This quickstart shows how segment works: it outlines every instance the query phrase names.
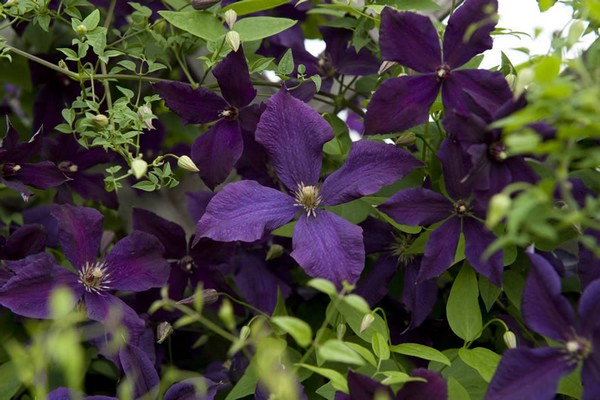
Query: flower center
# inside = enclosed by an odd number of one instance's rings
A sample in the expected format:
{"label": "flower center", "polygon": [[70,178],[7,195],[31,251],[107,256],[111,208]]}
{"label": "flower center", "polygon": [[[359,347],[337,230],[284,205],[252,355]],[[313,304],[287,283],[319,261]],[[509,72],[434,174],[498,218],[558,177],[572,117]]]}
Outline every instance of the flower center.
{"label": "flower center", "polygon": [[67,175],[71,175],[77,172],[78,170],[78,166],[70,161],[61,161],[58,165],[58,167],[61,171],[62,172]]}
{"label": "flower center", "polygon": [[21,168],[21,166],[17,164],[11,163],[7,163],[3,165],[1,165],[2,176],[11,176],[16,174]]}
{"label": "flower center", "polygon": [[497,161],[501,162],[505,160],[508,156],[507,152],[506,151],[506,146],[501,142],[495,142],[490,145],[488,149],[490,156]]}
{"label": "flower center", "polygon": [[463,217],[472,215],[470,206],[469,205],[465,200],[458,200],[454,205],[454,213],[459,217]]}
{"label": "flower center", "polygon": [[451,70],[449,66],[445,64],[436,69],[435,73],[437,81],[439,82],[444,80],[448,78],[451,74]]}
{"label": "flower center", "polygon": [[235,107],[231,106],[227,106],[222,110],[220,111],[219,116],[224,119],[232,121],[237,119],[239,115],[239,110]]}
{"label": "flower center", "polygon": [[321,198],[319,195],[319,189],[315,186],[309,185],[305,185],[302,183],[300,183],[294,195],[296,202],[294,205],[303,207],[307,213],[307,217],[311,215],[316,218],[316,209],[321,202]]}
{"label": "flower center", "polygon": [[319,56],[318,63],[323,75],[327,77],[333,77],[336,73],[331,56],[332,55],[328,52],[322,52]]}
{"label": "flower center", "polygon": [[575,338],[565,343],[565,349],[570,360],[575,363],[578,363],[582,361],[587,358],[592,351],[592,345],[587,339],[576,336]]}
{"label": "flower center", "polygon": [[86,291],[91,292],[100,293],[109,289],[109,285],[112,281],[110,278],[110,274],[107,270],[106,264],[103,262],[93,262],[95,263],[86,262],[85,264],[79,272],[79,282],[84,285]]}
{"label": "flower center", "polygon": [[196,267],[196,265],[194,261],[191,256],[187,255],[186,255],[178,261],[178,266],[184,271],[191,274]]}
{"label": "flower center", "polygon": [[414,238],[409,235],[400,233],[402,234],[394,235],[395,240],[390,249],[393,256],[397,257],[399,262],[404,265],[405,265],[409,262],[414,258],[414,254],[407,254],[406,251],[412,244],[414,242]]}

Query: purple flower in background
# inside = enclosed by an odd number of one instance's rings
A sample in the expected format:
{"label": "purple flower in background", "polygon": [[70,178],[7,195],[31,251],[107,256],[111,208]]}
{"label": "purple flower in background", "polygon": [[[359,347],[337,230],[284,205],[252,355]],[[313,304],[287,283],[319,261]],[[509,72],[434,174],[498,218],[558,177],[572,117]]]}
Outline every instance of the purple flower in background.
{"label": "purple flower in background", "polygon": [[516,399],[545,400],[554,399],[559,379],[575,370],[580,364],[584,400],[592,400],[600,398],[600,333],[600,281],[597,280],[587,286],[580,297],[578,309],[579,319],[578,321],[569,301],[561,295],[561,285],[559,277],[553,267],[542,257],[536,254],[529,254],[531,268],[523,291],[522,312],[526,324],[533,330],[561,344],[559,347],[546,347],[536,348],[518,347],[505,352],[487,391],[486,400]]}
{"label": "purple flower in background", "polygon": [[0,289],[0,303],[17,314],[34,318],[49,318],[49,302],[52,290],[62,285],[71,288],[77,300],[82,300],[85,305],[89,318],[101,322],[113,317],[115,312],[121,313],[119,318],[132,334],[137,334],[144,329],[144,321],[124,302],[111,293],[116,290],[141,291],[162,286],[167,280],[169,271],[167,262],[161,257],[164,249],[155,237],[143,232],[136,231],[118,242],[106,257],[99,260],[97,255],[102,235],[102,224],[103,216],[95,209],[67,205],[53,206],[52,213],[58,224],[58,239],[65,256],[75,269],[74,273],[60,266],[49,254],[41,253],[19,261],[8,262],[8,267],[16,274]]}
{"label": "purple flower in background", "polygon": [[322,207],[341,204],[376,192],[384,185],[393,183],[415,168],[423,165],[408,153],[391,145],[373,141],[362,141],[354,143],[345,164],[319,184],[323,144],[334,137],[331,127],[314,109],[281,90],[270,99],[257,127],[256,140],[265,147],[275,172],[289,193],[265,187],[253,181],[242,181],[226,185],[210,202],[196,229],[197,238],[206,237],[221,241],[241,241],[252,242],[260,239],[266,234],[292,220],[296,214],[301,213],[293,232],[293,251],[291,255],[310,276],[329,279],[339,285],[345,280],[354,284],[364,266],[364,249],[362,241],[362,229]]}
{"label": "purple flower in background", "polygon": [[497,286],[501,286],[502,282],[503,261],[501,252],[496,252],[487,260],[483,259],[484,250],[496,239],[480,220],[485,216],[485,211],[472,201],[469,187],[460,184],[460,179],[468,170],[468,161],[464,159],[459,145],[451,140],[445,140],[437,154],[442,163],[447,192],[450,198],[428,189],[414,188],[400,191],[377,208],[387,214],[400,224],[424,226],[443,221],[441,225],[432,231],[425,248],[425,252],[417,279],[417,283],[438,276],[453,264],[461,231],[465,238],[465,257],[473,267]]}
{"label": "purple flower in background", "polygon": [[22,197],[26,200],[34,193],[25,186],[28,185],[40,189],[46,189],[58,186],[69,180],[54,163],[48,161],[44,161],[36,163],[28,163],[29,159],[38,153],[41,144],[42,130],[37,131],[29,141],[25,143],[20,143],[18,133],[7,118],[7,132],[4,138],[0,142],[0,183],[4,184],[8,187],[21,193]]}
{"label": "purple flower in background", "polygon": [[513,96],[502,73],[484,70],[458,69],[476,55],[492,47],[490,33],[496,25],[497,0],[467,0],[450,17],[443,39],[443,49],[440,48],[438,33],[428,17],[409,12],[399,12],[386,7],[381,14],[380,44],[383,60],[397,62],[422,74],[414,76],[405,76],[386,80],[372,97],[365,118],[365,130],[367,134],[399,132],[420,124],[427,122],[429,110],[441,88],[443,105],[447,109],[492,111]]}
{"label": "purple flower in background", "polygon": [[154,84],[154,89],[165,101],[167,106],[179,116],[184,123],[201,124],[217,121],[210,129],[195,140],[192,148],[191,157],[200,170],[199,175],[207,185],[212,189],[225,180],[242,154],[243,148],[242,131],[245,127],[244,120],[244,114],[249,105],[256,95],[256,91],[253,87],[243,51],[241,49],[237,52],[231,51],[213,70],[213,74],[217,80],[223,97],[207,89],[200,87],[193,89],[187,84],[176,82],[160,82]]}

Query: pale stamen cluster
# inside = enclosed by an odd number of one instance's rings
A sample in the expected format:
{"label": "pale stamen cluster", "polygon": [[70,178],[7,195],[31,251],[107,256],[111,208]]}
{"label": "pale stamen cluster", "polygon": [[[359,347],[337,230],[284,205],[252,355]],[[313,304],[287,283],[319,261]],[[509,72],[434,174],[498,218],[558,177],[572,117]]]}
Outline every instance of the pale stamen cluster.
{"label": "pale stamen cluster", "polygon": [[103,262],[86,262],[79,272],[79,277],[78,282],[84,285],[86,291],[90,292],[99,293],[110,289],[109,284],[113,282],[110,278],[110,274],[107,270],[107,265]]}
{"label": "pale stamen cluster", "polygon": [[317,186],[307,185],[302,183],[298,184],[298,188],[294,194],[294,197],[296,201],[294,205],[303,207],[307,213],[307,217],[312,216],[316,218],[316,210],[321,201],[321,198],[319,194],[319,190]]}

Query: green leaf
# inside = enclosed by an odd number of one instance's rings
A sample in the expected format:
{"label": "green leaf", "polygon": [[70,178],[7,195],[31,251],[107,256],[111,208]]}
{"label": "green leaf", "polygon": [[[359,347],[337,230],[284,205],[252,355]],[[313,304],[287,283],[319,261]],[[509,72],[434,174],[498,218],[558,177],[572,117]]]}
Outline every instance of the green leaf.
{"label": "green leaf", "polygon": [[548,56],[542,58],[535,67],[535,75],[537,80],[542,83],[548,83],[557,77],[560,71],[561,61],[560,59],[554,56]]}
{"label": "green leaf", "polygon": [[502,291],[501,289],[494,285],[486,278],[479,274],[479,292],[488,312],[492,307]]}
{"label": "green leaf", "polygon": [[377,367],[377,361],[374,356],[372,352],[368,349],[358,344],[350,342],[344,342],[345,344],[361,356],[374,367]]}
{"label": "green leaf", "polygon": [[334,388],[341,391],[345,393],[349,392],[347,383],[346,379],[343,375],[336,371],[331,369],[316,367],[311,365],[305,364],[294,364],[314,372],[329,379]]}
{"label": "green leaf", "polygon": [[292,49],[290,48],[285,52],[280,61],[277,67],[277,71],[276,72],[281,75],[288,75],[292,73],[294,69],[294,62],[292,53]]}
{"label": "green leaf", "polygon": [[11,399],[17,392],[22,385],[21,381],[18,376],[16,366],[10,361],[0,365],[0,399]]}
{"label": "green leaf", "polygon": [[309,79],[314,82],[316,89],[317,92],[319,92],[321,88],[322,82],[321,76],[316,74],[311,76],[310,77]]}
{"label": "green leaf", "polygon": [[330,339],[318,347],[317,352],[322,359],[328,361],[339,362],[347,364],[352,364],[361,366],[365,364],[365,363],[362,357],[346,344],[342,341],[337,339]]}
{"label": "green leaf", "polygon": [[[373,207],[362,199],[358,199],[352,201],[334,206],[330,206],[326,207],[326,209],[345,219],[354,224],[358,224],[364,221],[369,215]],[[333,142],[331,141],[326,143],[326,145]],[[332,141],[336,141],[335,137]]]}
{"label": "green leaf", "polygon": [[341,301],[336,304],[336,308],[345,319],[347,323],[355,334],[368,343],[372,343],[372,336],[377,332],[384,336],[385,340],[389,337],[386,323],[384,321],[378,314],[374,314],[375,319],[371,325],[363,332],[360,332],[361,323],[365,314],[370,311],[365,312],[364,309],[357,309],[352,305],[345,301]]}
{"label": "green leaf", "polygon": [[296,221],[292,221],[292,222],[286,224],[280,227],[273,231],[272,230],[272,235],[291,238],[293,235],[294,228],[296,223]]}
{"label": "green leaf", "polygon": [[372,337],[372,341],[371,343],[373,351],[377,357],[381,360],[386,360],[390,358],[390,349],[387,342],[386,338],[381,334],[379,332],[375,332]]}
{"label": "green leaf", "polygon": [[307,286],[311,287],[321,292],[332,296],[336,295],[337,291],[335,285],[331,282],[327,280],[320,278],[315,278],[310,280],[307,284]]}
{"label": "green leaf", "polygon": [[557,393],[563,394],[571,397],[575,399],[581,399],[583,390],[582,383],[580,378],[581,374],[580,368],[578,368],[572,372],[568,375],[561,378],[557,389]]}
{"label": "green leaf", "polygon": [[403,344],[394,345],[389,348],[392,352],[409,356],[412,356],[432,361],[436,361],[449,366],[451,363],[449,359],[445,355],[439,351],[435,349],[421,344],[415,343],[401,343]]}
{"label": "green leaf", "polygon": [[462,384],[457,381],[454,377],[448,377],[448,400],[472,400],[469,394]]}
{"label": "green leaf", "polygon": [[151,192],[155,190],[156,188],[156,184],[150,181],[141,181],[131,186],[134,188],[139,189],[143,191]]}
{"label": "green leaf", "polygon": [[384,371],[383,374],[387,377],[380,382],[384,384],[390,385],[409,382],[414,381],[426,382],[426,379],[418,377],[412,377],[407,374],[403,372],[397,371]]}
{"label": "green leaf", "polygon": [[271,322],[276,325],[287,333],[291,335],[298,344],[303,347],[307,347],[311,343],[312,339],[312,330],[310,326],[304,321],[300,319],[294,317],[286,316],[277,316],[271,318]]}
{"label": "green leaf", "polygon": [[100,19],[100,13],[98,9],[95,9],[92,13],[87,16],[82,22],[82,26],[83,25],[87,28],[88,32],[94,29],[98,26]]}
{"label": "green leaf", "polygon": [[254,358],[240,379],[231,390],[228,394],[225,400],[236,400],[247,396],[254,395],[259,378],[256,369],[256,362]]}
{"label": "green leaf", "polygon": [[482,318],[478,300],[478,296],[479,292],[476,274],[470,266],[465,263],[461,269],[454,282],[448,300],[446,310],[448,322],[453,332],[465,341],[469,341],[475,339],[482,329]]}
{"label": "green leaf", "polygon": [[223,8],[222,13],[232,8],[239,16],[253,13],[259,11],[268,10],[287,3],[290,1],[288,0],[243,0],[238,2],[231,4]]}
{"label": "green leaf", "polygon": [[235,27],[236,31],[240,34],[241,40],[244,42],[258,40],[275,35],[295,25],[297,21],[285,18],[266,17],[260,16],[262,17],[251,17],[245,18],[236,22]]}
{"label": "green leaf", "polygon": [[553,6],[556,2],[556,0],[538,0],[538,5],[541,12],[545,12],[546,11]]}
{"label": "green leaf", "polygon": [[459,349],[458,353],[461,360],[471,367],[478,371],[481,376],[486,382],[490,382],[500,361],[501,356],[490,350],[485,348],[478,347],[478,348],[471,349],[463,348]]}
{"label": "green leaf", "polygon": [[221,38],[224,34],[224,28],[220,20],[216,18],[213,14],[195,11],[184,12],[164,11],[160,11],[159,14],[174,26],[191,34],[208,41],[215,41]]}

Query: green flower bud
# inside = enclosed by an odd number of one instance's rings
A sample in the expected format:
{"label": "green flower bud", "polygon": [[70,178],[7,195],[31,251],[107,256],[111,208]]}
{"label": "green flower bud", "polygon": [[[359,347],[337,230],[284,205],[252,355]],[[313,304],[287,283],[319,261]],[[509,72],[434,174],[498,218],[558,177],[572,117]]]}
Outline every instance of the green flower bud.
{"label": "green flower bud", "polygon": [[584,22],[579,20],[571,24],[568,34],[567,38],[567,42],[570,48],[571,45],[572,46],[578,42],[586,27]]}
{"label": "green flower bud", "polygon": [[237,20],[237,13],[232,9],[230,9],[225,12],[223,16],[224,20],[230,29],[232,29],[234,25]]}
{"label": "green flower bud", "polygon": [[278,244],[273,244],[269,249],[266,256],[266,261],[275,259],[279,257],[283,254],[284,250],[283,246],[282,246]]}
{"label": "green flower bud", "polygon": [[146,161],[142,159],[138,158],[139,159],[134,159],[131,163],[131,170],[136,179],[140,179],[141,178],[146,174],[148,165]]}
{"label": "green flower bud", "polygon": [[486,225],[490,230],[499,223],[506,215],[511,205],[512,201],[510,197],[506,194],[502,193],[498,193],[491,198],[489,205],[487,217],[486,221]]}
{"label": "green flower bud", "polygon": [[507,330],[503,335],[503,339],[508,349],[513,349],[517,347],[517,341],[516,336],[514,332]]}
{"label": "green flower bud", "polygon": [[199,170],[195,164],[189,156],[185,155],[178,157],[178,166],[183,169],[190,172],[199,172]]}
{"label": "green flower bud", "polygon": [[92,118],[92,120],[97,126],[101,127],[105,127],[108,125],[109,121],[109,119],[103,114],[98,114]]}
{"label": "green flower bud", "polygon": [[227,32],[225,40],[228,45],[233,51],[237,52],[241,44],[241,39],[239,33],[235,31],[231,31]]}
{"label": "green flower bud", "polygon": [[248,339],[251,333],[251,328],[248,326],[246,325],[242,327],[240,331],[240,340],[244,341]]}
{"label": "green flower bud", "polygon": [[77,26],[76,29],[77,34],[82,37],[86,35],[88,31],[86,26],[82,24],[81,24]]}
{"label": "green flower bud", "polygon": [[362,333],[368,329],[376,319],[372,313],[367,313],[363,318],[361,322],[360,329],[360,333]]}
{"label": "green flower bud", "polygon": [[166,322],[161,322],[157,327],[157,331],[156,335],[158,344],[161,344],[175,331],[170,323],[165,321]]}
{"label": "green flower bud", "polygon": [[165,19],[158,19],[154,24],[152,29],[156,32],[162,35],[163,34],[166,32],[167,27],[167,23]]}
{"label": "green flower bud", "polygon": [[336,335],[338,340],[342,340],[344,337],[347,330],[346,324],[338,324],[336,330]]}
{"label": "green flower bud", "polygon": [[236,325],[234,316],[233,307],[231,303],[228,299],[224,299],[218,312],[218,315],[220,319],[230,331],[234,330]]}
{"label": "green flower bud", "polygon": [[397,138],[395,142],[396,146],[403,147],[409,146],[415,143],[416,139],[416,135],[412,132],[406,132],[404,133],[403,133]]}

